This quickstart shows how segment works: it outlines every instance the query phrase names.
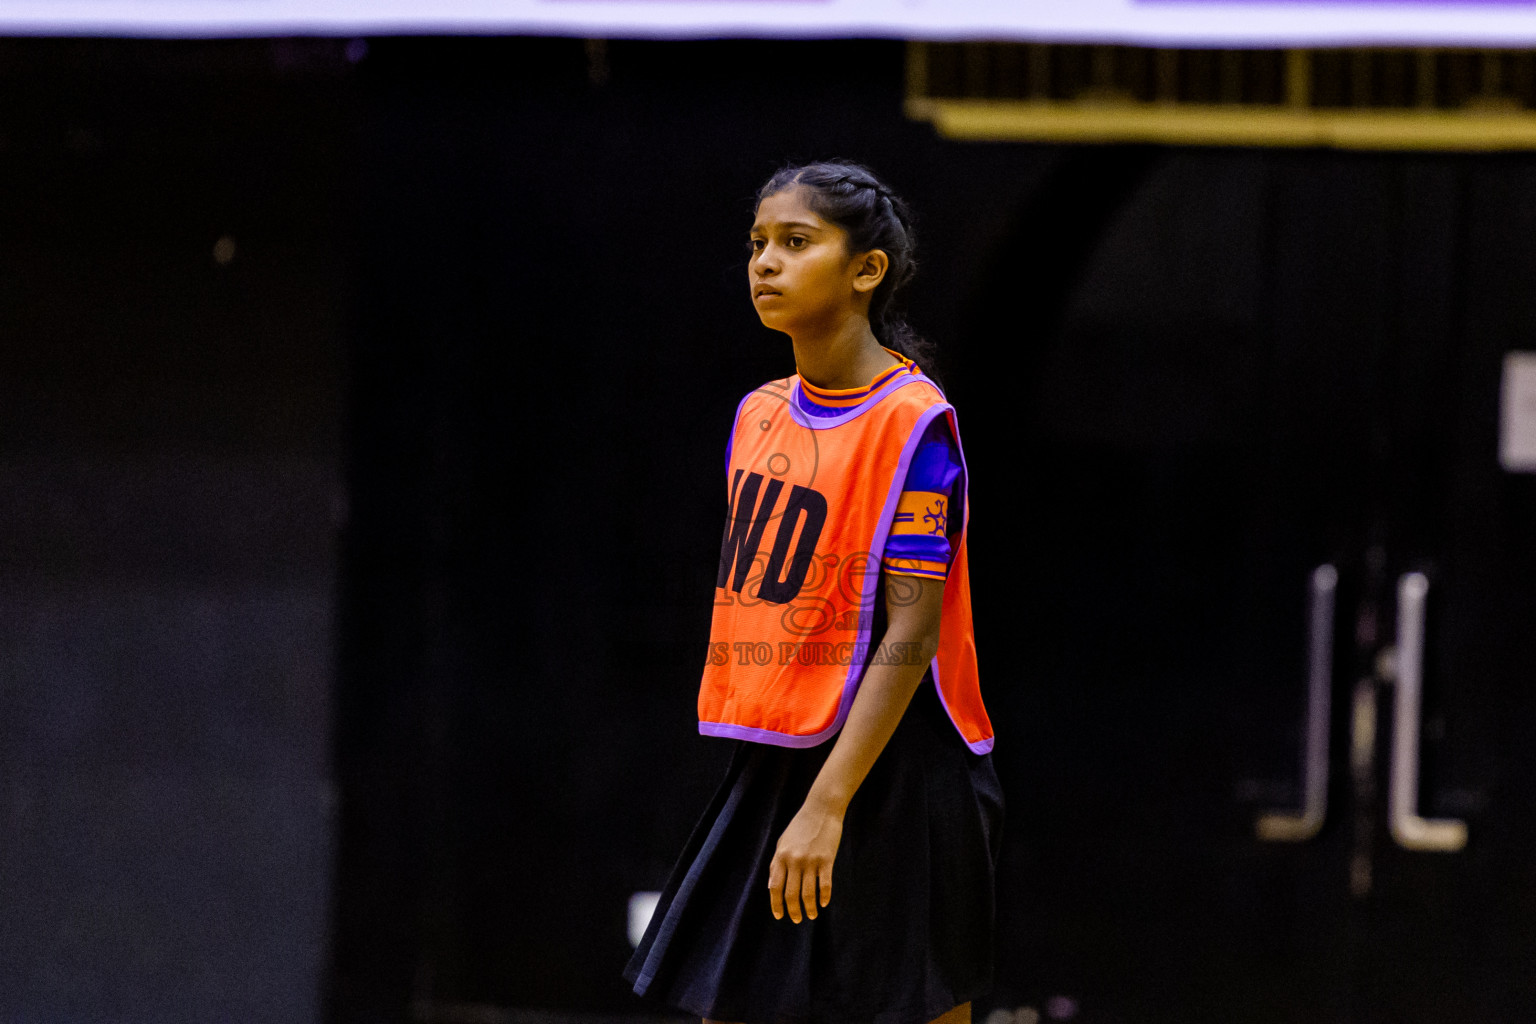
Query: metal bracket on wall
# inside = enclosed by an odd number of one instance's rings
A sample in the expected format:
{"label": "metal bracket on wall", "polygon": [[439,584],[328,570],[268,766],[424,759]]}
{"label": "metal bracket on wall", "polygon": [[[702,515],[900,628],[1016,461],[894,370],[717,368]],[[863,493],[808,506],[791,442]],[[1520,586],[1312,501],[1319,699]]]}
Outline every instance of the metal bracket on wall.
{"label": "metal bracket on wall", "polygon": [[1424,819],[1418,813],[1420,719],[1421,714],[1425,616],[1429,582],[1425,574],[1414,572],[1401,577],[1398,588],[1398,632],[1394,670],[1394,722],[1389,793],[1389,826],[1393,839],[1405,849],[1429,852],[1455,852],[1464,849],[1468,839],[1466,823],[1455,819]]}
{"label": "metal bracket on wall", "polygon": [[1192,50],[1053,44],[908,42],[906,116],[930,122],[946,138],[965,140],[1342,148],[1384,150],[1536,150],[1536,51],[1419,49],[1266,50]]}
{"label": "metal bracket on wall", "polygon": [[1320,831],[1326,815],[1329,766],[1328,746],[1331,703],[1334,610],[1338,574],[1333,564],[1324,564],[1312,572],[1310,584],[1308,655],[1308,712],[1302,750],[1304,795],[1301,813],[1270,811],[1256,820],[1256,834],[1261,840],[1295,842],[1311,839]]}

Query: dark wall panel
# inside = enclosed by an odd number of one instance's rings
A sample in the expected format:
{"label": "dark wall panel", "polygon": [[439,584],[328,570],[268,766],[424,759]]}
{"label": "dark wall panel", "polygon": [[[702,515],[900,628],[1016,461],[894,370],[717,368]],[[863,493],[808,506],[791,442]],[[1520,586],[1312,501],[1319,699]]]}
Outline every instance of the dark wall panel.
{"label": "dark wall panel", "polygon": [[285,77],[268,43],[185,45],[39,41],[6,44],[0,162],[0,533],[5,536],[0,628],[0,1021],[242,1021],[288,1024],[316,1019],[327,935],[335,795],[329,751],[341,486],[342,352],[349,256],[337,210],[343,168],[341,78],[324,70]]}

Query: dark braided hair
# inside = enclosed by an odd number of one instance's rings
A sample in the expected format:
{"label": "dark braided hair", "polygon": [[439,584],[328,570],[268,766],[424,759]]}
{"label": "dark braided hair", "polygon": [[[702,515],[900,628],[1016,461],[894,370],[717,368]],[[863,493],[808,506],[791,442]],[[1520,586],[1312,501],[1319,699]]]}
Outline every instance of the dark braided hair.
{"label": "dark braided hair", "polygon": [[882,249],[890,260],[886,275],[872,295],[869,312],[871,328],[879,342],[913,360],[925,375],[937,380],[932,371],[936,353],[934,344],[918,335],[892,305],[893,296],[914,277],[916,271],[913,214],[905,202],[866,167],[853,161],[837,160],[782,167],[760,188],[757,203],[794,185],[806,189],[808,204],[819,216],[847,231],[849,253]]}

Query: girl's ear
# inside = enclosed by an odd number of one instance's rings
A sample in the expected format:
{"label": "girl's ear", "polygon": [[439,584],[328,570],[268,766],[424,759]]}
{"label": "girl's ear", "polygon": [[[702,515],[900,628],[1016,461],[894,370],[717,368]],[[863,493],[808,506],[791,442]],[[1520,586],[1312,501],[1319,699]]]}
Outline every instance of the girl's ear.
{"label": "girl's ear", "polygon": [[853,262],[855,273],[852,284],[856,292],[872,292],[883,280],[889,268],[889,258],[882,249],[873,249],[855,258]]}

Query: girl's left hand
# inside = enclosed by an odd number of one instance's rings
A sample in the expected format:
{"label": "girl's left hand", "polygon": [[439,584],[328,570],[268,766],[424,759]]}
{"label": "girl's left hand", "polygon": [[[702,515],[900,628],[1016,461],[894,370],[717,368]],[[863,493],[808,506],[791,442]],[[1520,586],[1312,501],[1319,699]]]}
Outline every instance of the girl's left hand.
{"label": "girl's left hand", "polygon": [[770,867],[769,879],[770,901],[775,919],[782,919],[787,908],[792,921],[799,924],[803,915],[813,920],[817,917],[819,881],[819,907],[825,907],[831,899],[833,862],[840,842],[844,816],[833,811],[814,808],[808,803],[799,810],[779,839]]}

